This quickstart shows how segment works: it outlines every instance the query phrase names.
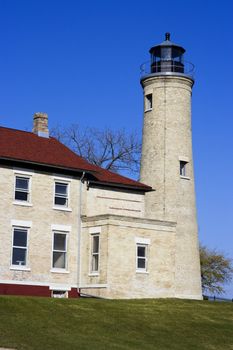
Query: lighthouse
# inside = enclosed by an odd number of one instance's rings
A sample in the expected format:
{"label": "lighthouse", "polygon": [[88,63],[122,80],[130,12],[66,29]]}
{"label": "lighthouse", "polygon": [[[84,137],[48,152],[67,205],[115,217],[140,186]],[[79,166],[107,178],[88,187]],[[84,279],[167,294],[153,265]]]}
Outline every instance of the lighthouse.
{"label": "lighthouse", "polygon": [[174,296],[180,298],[186,298],[201,299],[202,295],[201,289],[200,266],[195,194],[195,188],[193,166],[192,143],[191,110],[192,88],[194,84],[193,65],[184,60],[185,49],[179,45],[173,43],[170,38],[170,33],[165,33],[165,39],[161,44],[154,46],[150,49],[150,63],[142,65],[141,85],[143,89],[144,99],[143,141],[142,148],[140,181],[152,187],[154,191],[146,194],[145,203],[145,216],[150,219],[165,221],[171,221],[176,223],[174,284]]}

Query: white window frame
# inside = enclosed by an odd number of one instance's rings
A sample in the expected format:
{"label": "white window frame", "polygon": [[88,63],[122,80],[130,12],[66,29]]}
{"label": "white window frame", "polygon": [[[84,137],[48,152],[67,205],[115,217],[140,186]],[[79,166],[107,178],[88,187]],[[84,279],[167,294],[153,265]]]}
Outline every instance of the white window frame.
{"label": "white window frame", "polygon": [[[139,273],[144,273],[148,274],[148,267],[149,255],[149,251],[150,239],[148,238],[139,237],[135,237],[136,250],[135,253],[136,258],[135,262],[136,266],[136,272]],[[138,247],[145,247],[145,257],[139,257],[138,254]],[[145,268],[139,268],[138,265],[138,259],[145,259]]]}
{"label": "white window frame", "polygon": [[[72,211],[70,207],[69,208],[70,202],[70,181],[65,179],[56,177],[55,179],[54,177],[54,181],[53,200],[53,209],[67,211]],[[67,186],[67,201],[66,205],[63,205],[55,204],[56,190],[56,183],[62,184]]]}
{"label": "white window frame", "polygon": [[[65,231],[57,230],[58,229],[53,229],[52,232],[52,248],[51,265],[51,272],[62,273],[69,273],[68,269],[68,236],[69,232]],[[59,268],[53,267],[53,253],[55,252],[64,252],[65,254],[65,267],[63,268]],[[65,250],[54,250],[54,238],[55,234],[62,234],[66,236],[65,243]]]}
{"label": "white window frame", "polygon": [[151,111],[153,108],[153,95],[152,93],[148,93],[146,94],[145,95],[145,111]]}
{"label": "white window frame", "polygon": [[[27,226],[16,225],[12,225],[12,239],[11,250],[11,254],[10,269],[17,270],[21,270],[30,271],[29,264],[29,234],[30,228]],[[25,247],[15,246],[14,245],[14,238],[15,230],[23,230],[27,232],[27,238],[26,245]],[[17,264],[13,264],[13,252],[14,248],[19,249],[25,249],[26,251],[26,263],[25,265]]]}
{"label": "white window frame", "polygon": [[[90,254],[89,271],[89,275],[92,276],[98,276],[100,272],[100,252],[101,246],[100,242],[101,232],[101,227],[92,227],[89,229],[90,239]],[[97,236],[99,237],[98,246],[98,251],[97,253],[93,253],[93,247],[94,237],[95,237]],[[97,270],[93,270],[93,255],[98,256],[98,268]]]}
{"label": "white window frame", "polygon": [[[31,190],[32,174],[28,172],[24,171],[17,172],[19,171],[14,171],[14,186],[13,203],[15,204],[25,206],[32,206],[31,199]],[[20,200],[15,198],[17,188],[16,187],[16,179],[19,178],[28,179],[28,190],[26,191],[22,190],[21,192],[25,192],[29,195],[28,196],[27,200]]]}
{"label": "white window frame", "polygon": [[[179,163],[179,174],[181,179],[185,179],[189,180],[190,179],[189,172],[189,163],[188,161],[180,160]],[[181,169],[181,165],[183,164],[183,166]]]}

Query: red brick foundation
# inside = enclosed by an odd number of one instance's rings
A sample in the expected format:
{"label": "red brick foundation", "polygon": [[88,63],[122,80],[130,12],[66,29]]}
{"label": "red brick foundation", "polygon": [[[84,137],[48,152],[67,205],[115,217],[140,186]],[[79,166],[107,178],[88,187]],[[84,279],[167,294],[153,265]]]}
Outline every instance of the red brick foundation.
{"label": "red brick foundation", "polygon": [[[48,286],[40,286],[30,285],[10,284],[0,284],[0,294],[3,295],[13,295],[30,296],[47,297],[51,297],[51,291]],[[68,293],[68,297],[71,298],[75,298],[79,297],[79,293],[78,293],[76,288],[71,288],[71,289]]]}

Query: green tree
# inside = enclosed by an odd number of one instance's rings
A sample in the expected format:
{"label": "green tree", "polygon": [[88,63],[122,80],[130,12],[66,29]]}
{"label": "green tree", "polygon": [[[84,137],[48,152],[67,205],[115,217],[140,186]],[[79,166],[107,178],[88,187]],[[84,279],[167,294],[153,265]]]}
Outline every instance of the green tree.
{"label": "green tree", "polygon": [[211,250],[204,246],[200,246],[200,253],[201,273],[202,287],[203,293],[208,292],[212,294],[221,294],[225,292],[224,285],[230,282],[232,278],[233,271],[232,260],[228,258],[221,253],[215,250]]}

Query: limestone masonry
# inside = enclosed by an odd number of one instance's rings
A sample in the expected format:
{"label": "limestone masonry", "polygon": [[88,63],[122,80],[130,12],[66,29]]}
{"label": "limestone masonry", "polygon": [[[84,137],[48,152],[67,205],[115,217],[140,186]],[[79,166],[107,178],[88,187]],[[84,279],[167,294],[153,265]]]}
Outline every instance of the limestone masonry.
{"label": "limestone masonry", "polygon": [[140,183],[92,165],[49,136],[47,113],[35,113],[33,133],[0,127],[0,188],[2,199],[0,203],[0,294],[32,295],[60,297],[77,297],[81,295],[89,295],[107,298],[149,298],[172,297],[194,299],[202,299],[193,166],[191,119],[191,101],[192,87],[194,82],[191,69],[187,67],[183,57],[185,50],[170,41],[170,35],[166,32],[166,41],[150,49],[151,60],[148,66],[143,65],[141,83],[144,94],[144,120]]}

